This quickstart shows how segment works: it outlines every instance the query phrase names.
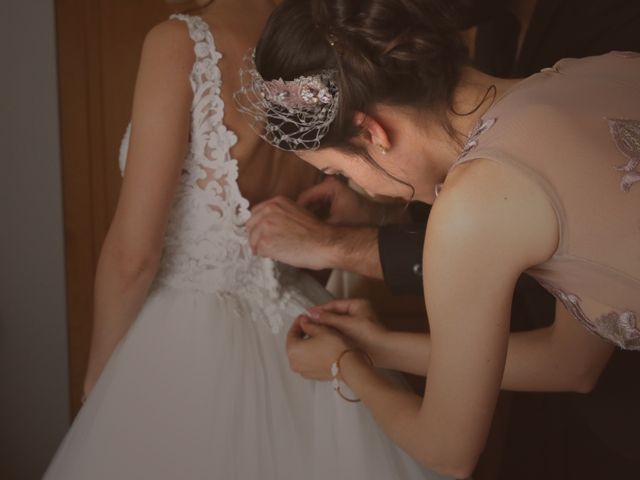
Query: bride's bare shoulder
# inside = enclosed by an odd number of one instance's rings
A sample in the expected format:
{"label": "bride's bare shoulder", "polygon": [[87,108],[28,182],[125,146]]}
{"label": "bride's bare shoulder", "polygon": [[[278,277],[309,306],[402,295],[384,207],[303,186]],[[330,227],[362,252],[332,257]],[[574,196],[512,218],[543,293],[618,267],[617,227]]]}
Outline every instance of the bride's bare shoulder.
{"label": "bride's bare shoulder", "polygon": [[147,33],[144,40],[142,54],[154,56],[164,56],[166,61],[178,66],[182,65],[187,66],[192,65],[195,59],[195,55],[193,45],[193,41],[190,36],[189,29],[185,22],[177,19],[168,19],[152,27]]}

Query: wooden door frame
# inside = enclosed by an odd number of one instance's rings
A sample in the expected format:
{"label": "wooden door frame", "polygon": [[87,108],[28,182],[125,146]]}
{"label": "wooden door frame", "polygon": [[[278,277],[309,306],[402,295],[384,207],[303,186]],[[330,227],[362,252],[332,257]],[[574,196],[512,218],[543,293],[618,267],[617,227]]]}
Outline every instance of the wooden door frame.
{"label": "wooden door frame", "polygon": [[100,246],[106,232],[108,215],[106,198],[107,188],[105,177],[102,173],[106,163],[102,125],[103,109],[101,98],[100,57],[101,53],[100,40],[99,3],[82,0],[56,0],[55,7],[56,14],[63,191],[68,335],[69,372],[71,412],[73,416],[79,410],[90,339],[93,302],[93,280]]}
{"label": "wooden door frame", "polygon": [[72,417],[79,409],[90,345],[93,311],[93,288],[95,271],[101,247],[116,205],[120,184],[117,156],[121,139],[129,119],[135,79],[142,44],[147,31],[155,24],[167,18],[173,10],[161,0],[55,0],[58,64],[62,170],[68,324],[68,348],[71,409]]}

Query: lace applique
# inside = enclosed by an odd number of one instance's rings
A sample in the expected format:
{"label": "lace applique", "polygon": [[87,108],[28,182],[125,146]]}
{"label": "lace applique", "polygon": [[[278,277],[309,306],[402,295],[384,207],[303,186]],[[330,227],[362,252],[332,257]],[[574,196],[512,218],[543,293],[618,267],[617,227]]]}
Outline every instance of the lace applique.
{"label": "lace applique", "polygon": [[617,56],[625,58],[640,58],[640,53],[631,51],[612,51],[611,53]]}
{"label": "lace applique", "polygon": [[603,315],[592,321],[586,316],[580,305],[581,299],[576,295],[567,293],[548,283],[540,281],[541,285],[559,300],[575,319],[591,332],[612,343],[624,349],[631,350],[640,350],[640,331],[637,327],[637,318],[635,313],[630,311],[626,311],[622,313],[612,312]]}
{"label": "lace applique", "polygon": [[480,136],[494,126],[498,118],[492,118],[490,119],[480,119],[469,133],[468,139],[460,155],[459,159],[465,156],[472,150],[477,147]]}
{"label": "lace applique", "polygon": [[[204,292],[235,296],[241,303],[252,305],[247,310],[254,320],[266,322],[275,334],[283,325],[284,307],[295,290],[291,283],[283,277],[284,268],[271,260],[252,255],[244,225],[250,217],[249,202],[242,196],[238,184],[238,163],[229,153],[237,141],[237,136],[223,124],[224,104],[221,95],[222,78],[218,63],[222,56],[216,49],[213,37],[206,22],[201,17],[178,14],[170,17],[186,23],[193,41],[196,58],[190,79],[193,90],[189,146],[176,192],[166,231],[161,265],[155,283]],[[121,146],[120,167],[124,172],[131,128],[130,124]]]}
{"label": "lace applique", "polygon": [[[497,120],[497,118],[493,118],[489,119],[480,119],[471,130],[469,134],[466,142],[457,160],[453,163],[452,168],[456,165],[469,153],[478,146],[479,137],[488,130],[493,127]],[[438,197],[442,189],[443,185],[442,183],[435,185],[435,196]]]}
{"label": "lace applique", "polygon": [[620,187],[623,192],[629,192],[633,185],[640,180],[640,172],[637,170],[640,165],[640,121],[624,119],[611,119],[607,118],[610,132],[613,139],[619,151],[628,159],[627,163],[616,167],[616,170],[622,173],[622,178]]}

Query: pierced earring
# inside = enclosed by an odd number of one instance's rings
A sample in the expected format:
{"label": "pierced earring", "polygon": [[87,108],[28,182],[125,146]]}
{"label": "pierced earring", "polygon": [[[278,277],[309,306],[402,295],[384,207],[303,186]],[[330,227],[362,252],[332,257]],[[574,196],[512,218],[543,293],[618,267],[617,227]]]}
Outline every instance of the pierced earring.
{"label": "pierced earring", "polygon": [[386,155],[388,153],[389,149],[380,144],[377,145],[382,155]]}

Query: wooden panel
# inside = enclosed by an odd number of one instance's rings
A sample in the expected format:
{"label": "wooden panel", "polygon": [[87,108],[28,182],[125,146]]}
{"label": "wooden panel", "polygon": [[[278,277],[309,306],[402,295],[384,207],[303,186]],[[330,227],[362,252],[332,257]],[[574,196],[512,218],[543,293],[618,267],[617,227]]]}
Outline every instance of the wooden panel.
{"label": "wooden panel", "polygon": [[141,46],[146,32],[156,23],[166,18],[172,12],[159,0],[57,0],[56,5],[61,131],[68,317],[69,362],[72,416],[78,411],[90,342],[93,296],[93,279],[100,248],[116,205],[120,182],[117,161],[120,140],[129,118],[132,96]]}

